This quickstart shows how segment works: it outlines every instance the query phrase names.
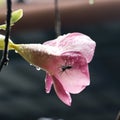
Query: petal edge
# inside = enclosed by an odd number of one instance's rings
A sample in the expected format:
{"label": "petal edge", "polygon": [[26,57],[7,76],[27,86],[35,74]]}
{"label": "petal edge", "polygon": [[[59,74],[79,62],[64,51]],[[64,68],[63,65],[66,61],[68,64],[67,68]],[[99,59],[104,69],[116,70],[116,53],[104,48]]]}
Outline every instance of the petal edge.
{"label": "petal edge", "polygon": [[51,87],[53,83],[52,78],[47,72],[46,74],[45,83],[45,87],[46,93],[49,93],[51,89]]}
{"label": "petal edge", "polygon": [[70,95],[69,92],[65,91],[65,90],[59,80],[54,76],[52,76],[54,84],[54,88],[56,93],[60,100],[66,104],[66,105],[71,106],[71,104],[72,100]]}

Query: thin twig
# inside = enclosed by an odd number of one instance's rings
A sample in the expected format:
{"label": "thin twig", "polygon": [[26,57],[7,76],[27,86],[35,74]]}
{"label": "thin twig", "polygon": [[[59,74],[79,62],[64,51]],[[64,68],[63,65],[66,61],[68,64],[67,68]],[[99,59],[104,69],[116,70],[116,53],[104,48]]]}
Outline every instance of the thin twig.
{"label": "thin twig", "polygon": [[55,28],[56,36],[62,35],[61,34],[61,24],[60,13],[58,5],[58,0],[55,0]]}
{"label": "thin twig", "polygon": [[4,39],[5,44],[2,57],[0,65],[0,72],[1,70],[3,66],[3,65],[7,65],[9,60],[8,55],[8,46],[10,31],[10,27],[11,13],[12,12],[11,7],[12,5],[11,0],[7,0],[7,15],[6,20],[7,18],[6,25],[6,30],[5,41]]}

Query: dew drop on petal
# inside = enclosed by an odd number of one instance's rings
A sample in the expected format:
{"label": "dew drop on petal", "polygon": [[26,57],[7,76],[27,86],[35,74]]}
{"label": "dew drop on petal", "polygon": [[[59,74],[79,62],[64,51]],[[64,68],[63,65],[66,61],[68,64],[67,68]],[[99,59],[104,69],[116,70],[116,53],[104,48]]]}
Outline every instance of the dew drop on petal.
{"label": "dew drop on petal", "polygon": [[39,70],[37,71],[41,70],[41,68],[37,66],[36,69],[37,70]]}
{"label": "dew drop on petal", "polygon": [[30,66],[32,66],[34,65],[30,63]]}
{"label": "dew drop on petal", "polygon": [[15,50],[15,53],[17,53],[19,52]]}

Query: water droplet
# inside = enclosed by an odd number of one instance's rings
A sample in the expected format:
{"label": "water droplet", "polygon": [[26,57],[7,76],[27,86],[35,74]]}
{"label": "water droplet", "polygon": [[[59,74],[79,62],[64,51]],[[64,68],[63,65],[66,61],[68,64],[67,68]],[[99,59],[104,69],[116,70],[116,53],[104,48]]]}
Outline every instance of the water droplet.
{"label": "water droplet", "polygon": [[15,53],[17,53],[19,52],[15,50]]}
{"label": "water droplet", "polygon": [[36,69],[37,70],[39,71],[41,68],[37,66]]}
{"label": "water droplet", "polygon": [[30,66],[32,66],[34,65],[30,63]]}

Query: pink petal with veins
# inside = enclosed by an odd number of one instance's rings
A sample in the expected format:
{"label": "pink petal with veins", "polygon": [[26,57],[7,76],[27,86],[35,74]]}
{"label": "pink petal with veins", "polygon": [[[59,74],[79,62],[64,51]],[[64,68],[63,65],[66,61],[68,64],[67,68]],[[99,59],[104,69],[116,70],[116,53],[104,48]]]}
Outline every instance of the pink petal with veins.
{"label": "pink petal with veins", "polygon": [[71,106],[71,104],[72,100],[70,95],[69,92],[66,91],[63,87],[59,80],[54,76],[52,76],[54,84],[54,88],[58,97],[60,98],[60,100],[69,106]]}
{"label": "pink petal with veins", "polygon": [[88,64],[91,60],[92,60],[96,44],[91,38],[86,35],[83,35],[85,34],[74,32],[76,33],[71,33],[61,36],[60,36],[54,40],[48,41],[43,44],[47,45],[46,44],[51,46],[58,47],[60,51],[60,53],[71,51],[77,51],[81,52],[81,53],[86,59]]}
{"label": "pink petal with veins", "polygon": [[61,83],[66,91],[67,91],[74,94],[81,92],[84,88],[90,84],[90,80],[89,75],[88,65],[86,61],[86,60],[81,53],[77,52],[66,52],[61,55],[61,56],[64,61],[65,61],[64,65],[67,66],[71,66],[71,68],[70,69],[66,69],[65,71],[62,71],[62,68],[60,73],[60,70],[55,73],[56,78],[59,80],[60,80]]}
{"label": "pink petal with veins", "polygon": [[47,72],[46,74],[45,83],[46,92],[49,93],[51,89],[52,83],[54,86],[54,88],[57,95],[64,103],[70,106],[71,104],[72,99],[71,98],[70,93],[77,94],[75,93],[80,93],[84,88],[90,84],[90,79],[89,74],[88,63],[92,60],[96,44],[91,38],[83,34],[79,33],[70,33],[59,37],[54,40],[49,41],[44,43],[43,45],[41,44],[22,44],[16,49],[20,55],[24,57],[27,61],[36,66],[38,66]]}

